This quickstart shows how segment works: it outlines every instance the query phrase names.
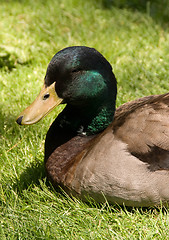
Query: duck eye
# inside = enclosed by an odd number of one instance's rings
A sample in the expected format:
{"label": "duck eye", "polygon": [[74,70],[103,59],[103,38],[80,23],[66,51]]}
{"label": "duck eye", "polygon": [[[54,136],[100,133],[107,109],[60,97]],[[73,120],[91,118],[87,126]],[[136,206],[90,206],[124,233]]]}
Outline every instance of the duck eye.
{"label": "duck eye", "polygon": [[43,96],[43,100],[45,100],[49,98],[50,94],[48,93],[47,93]]}

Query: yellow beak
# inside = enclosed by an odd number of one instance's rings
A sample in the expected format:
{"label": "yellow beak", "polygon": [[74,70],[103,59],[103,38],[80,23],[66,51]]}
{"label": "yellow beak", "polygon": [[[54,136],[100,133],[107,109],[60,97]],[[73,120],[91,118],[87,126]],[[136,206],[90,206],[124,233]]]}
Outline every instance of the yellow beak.
{"label": "yellow beak", "polygon": [[20,114],[17,118],[16,122],[21,125],[28,125],[36,123],[44,117],[57,106],[63,102],[63,99],[58,97],[55,90],[55,82],[48,87],[43,86],[38,96],[30,106],[29,106],[22,112]]}

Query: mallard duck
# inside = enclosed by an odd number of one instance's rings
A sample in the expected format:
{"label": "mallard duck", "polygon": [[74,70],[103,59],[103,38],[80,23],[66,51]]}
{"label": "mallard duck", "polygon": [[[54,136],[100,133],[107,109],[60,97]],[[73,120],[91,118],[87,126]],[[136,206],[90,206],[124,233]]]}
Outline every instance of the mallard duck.
{"label": "mallard duck", "polygon": [[17,123],[23,125],[32,124],[37,122],[55,107],[60,104],[68,104],[55,120],[47,133],[45,144],[45,167],[47,175],[49,179],[55,187],[59,185],[69,193],[84,200],[86,200],[91,197],[98,202],[103,202],[106,198],[109,203],[125,204],[127,206],[148,206],[157,205],[162,202],[164,205],[169,203],[169,93],[158,95],[145,97],[122,105],[115,112],[116,94],[117,90],[116,83],[116,79],[113,73],[110,63],[95,49],[83,46],[76,46],[63,49],[54,55],[48,66],[44,81],[44,85],[37,99],[18,116]]}

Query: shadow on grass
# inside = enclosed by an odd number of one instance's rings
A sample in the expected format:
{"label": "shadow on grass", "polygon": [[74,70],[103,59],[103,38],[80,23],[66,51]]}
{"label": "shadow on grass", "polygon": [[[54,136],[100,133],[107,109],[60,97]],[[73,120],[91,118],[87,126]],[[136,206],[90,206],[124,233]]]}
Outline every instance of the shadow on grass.
{"label": "shadow on grass", "polygon": [[156,22],[161,24],[164,25],[164,26],[169,24],[169,13],[168,15],[169,9],[169,1],[167,0],[162,1],[160,0],[96,0],[94,1],[99,2],[101,1],[103,8],[110,9],[114,6],[114,7],[130,9],[134,11],[139,11],[145,13],[154,19]]}
{"label": "shadow on grass", "polygon": [[35,161],[32,162],[29,167],[26,168],[23,173],[22,173],[17,181],[17,182],[14,187],[18,187],[17,188],[21,193],[24,189],[28,189],[31,185],[40,185],[39,179],[40,180],[46,177],[46,175],[43,161],[35,157]]}
{"label": "shadow on grass", "polygon": [[31,60],[27,61],[23,61],[19,59],[19,58],[15,53],[11,53],[9,52],[5,49],[0,47],[0,69],[2,69],[2,68],[6,70],[6,71],[10,71],[15,68],[16,68],[17,65],[28,65],[33,61]]}

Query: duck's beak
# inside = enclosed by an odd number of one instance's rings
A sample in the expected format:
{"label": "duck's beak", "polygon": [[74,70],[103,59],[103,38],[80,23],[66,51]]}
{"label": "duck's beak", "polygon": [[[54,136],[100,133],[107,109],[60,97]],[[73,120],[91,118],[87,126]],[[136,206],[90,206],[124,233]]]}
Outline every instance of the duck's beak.
{"label": "duck's beak", "polygon": [[54,83],[47,87],[43,86],[38,96],[33,103],[29,106],[22,112],[20,114],[17,118],[16,122],[21,125],[28,125],[33,124],[37,122],[43,118],[45,116],[54,108],[61,103],[62,103],[63,99],[58,97],[55,90],[55,83]]}

